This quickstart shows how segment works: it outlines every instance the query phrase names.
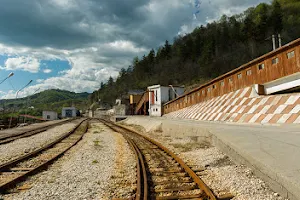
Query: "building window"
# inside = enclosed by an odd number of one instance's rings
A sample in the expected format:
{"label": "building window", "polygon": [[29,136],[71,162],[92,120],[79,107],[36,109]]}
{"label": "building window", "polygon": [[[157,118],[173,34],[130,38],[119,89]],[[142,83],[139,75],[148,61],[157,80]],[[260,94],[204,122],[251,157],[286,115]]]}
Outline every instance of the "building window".
{"label": "building window", "polygon": [[202,94],[204,95],[205,94],[205,90],[202,90]]}
{"label": "building window", "polygon": [[264,63],[258,65],[258,70],[263,70],[265,66]]}
{"label": "building window", "polygon": [[155,97],[156,103],[158,101],[157,92],[157,90],[155,90]]}
{"label": "building window", "polygon": [[251,69],[249,70],[247,70],[246,73],[247,76],[250,76],[252,73]]}
{"label": "building window", "polygon": [[216,85],[213,85],[212,88],[215,89],[216,89]]}
{"label": "building window", "polygon": [[202,93],[198,92],[198,96],[200,96],[200,94]]}
{"label": "building window", "polygon": [[210,86],[207,90],[209,93],[211,90]]}
{"label": "building window", "polygon": [[221,81],[221,85],[223,88],[224,84],[224,81]]}
{"label": "building window", "polygon": [[242,74],[241,73],[237,75],[238,79],[241,79],[242,78]]}
{"label": "building window", "polygon": [[295,56],[295,52],[294,51],[290,51],[292,52],[287,53],[287,58],[289,59]]}
{"label": "building window", "polygon": [[232,78],[230,78],[228,79],[229,83],[232,83]]}
{"label": "building window", "polygon": [[47,115],[47,119],[50,119],[50,115]]}
{"label": "building window", "polygon": [[278,64],[279,63],[279,59],[277,57],[273,59],[272,60],[272,64],[275,65],[273,64]]}

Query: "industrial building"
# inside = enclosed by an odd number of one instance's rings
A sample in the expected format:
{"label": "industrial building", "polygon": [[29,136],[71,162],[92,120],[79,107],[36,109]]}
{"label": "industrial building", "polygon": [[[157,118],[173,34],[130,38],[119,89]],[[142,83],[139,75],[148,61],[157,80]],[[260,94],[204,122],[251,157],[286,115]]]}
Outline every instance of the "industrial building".
{"label": "industrial building", "polygon": [[77,115],[77,109],[74,107],[66,107],[62,108],[62,118],[67,118],[76,117]]}
{"label": "industrial building", "polygon": [[57,120],[58,119],[58,115],[57,112],[51,111],[43,111],[42,113],[43,119],[48,120]]}
{"label": "industrial building", "polygon": [[264,55],[229,72],[216,78],[209,82],[175,99],[168,102],[164,105],[164,114],[170,113],[223,95],[251,86],[255,85],[258,94],[263,95],[267,95],[285,91],[298,89],[296,88],[300,86],[300,39],[298,39],[284,46]]}
{"label": "industrial building", "polygon": [[182,87],[165,86],[158,85],[154,85],[149,87],[148,86],[149,104],[149,109],[148,109],[150,117],[151,116],[161,116],[162,114],[162,108],[163,104],[183,94],[184,92],[184,88]]}

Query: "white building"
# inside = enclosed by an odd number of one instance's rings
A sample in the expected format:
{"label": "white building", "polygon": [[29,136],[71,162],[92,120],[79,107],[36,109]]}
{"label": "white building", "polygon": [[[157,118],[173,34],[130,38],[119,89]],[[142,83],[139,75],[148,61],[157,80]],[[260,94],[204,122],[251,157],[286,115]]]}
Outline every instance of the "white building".
{"label": "white building", "polygon": [[77,109],[74,107],[65,107],[63,108],[62,109],[62,118],[67,118],[76,117]]}
{"label": "white building", "polygon": [[58,115],[57,112],[51,111],[43,111],[42,116],[43,114],[43,119],[50,120],[57,120],[58,119]]}
{"label": "white building", "polygon": [[163,104],[175,98],[176,98],[184,93],[184,87],[165,86],[155,85],[153,86],[148,87],[149,95],[149,116],[161,116],[162,114],[162,108]]}

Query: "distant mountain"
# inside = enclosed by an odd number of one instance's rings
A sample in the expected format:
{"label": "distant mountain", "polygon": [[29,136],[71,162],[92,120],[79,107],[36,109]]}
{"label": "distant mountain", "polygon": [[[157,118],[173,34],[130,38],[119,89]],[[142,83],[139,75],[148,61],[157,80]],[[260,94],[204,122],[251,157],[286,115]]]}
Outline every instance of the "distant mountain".
{"label": "distant mountain", "polygon": [[[51,110],[56,112],[61,113],[62,107],[68,107],[73,106],[80,110],[83,110],[89,107],[87,105],[87,100],[90,93],[76,93],[68,91],[62,90],[52,89],[48,90],[24,98],[14,99],[5,99],[0,100],[0,106],[2,113],[8,113],[16,112],[20,114],[24,114],[25,112],[30,115],[41,116],[43,110]],[[4,108],[4,112],[3,111]]]}

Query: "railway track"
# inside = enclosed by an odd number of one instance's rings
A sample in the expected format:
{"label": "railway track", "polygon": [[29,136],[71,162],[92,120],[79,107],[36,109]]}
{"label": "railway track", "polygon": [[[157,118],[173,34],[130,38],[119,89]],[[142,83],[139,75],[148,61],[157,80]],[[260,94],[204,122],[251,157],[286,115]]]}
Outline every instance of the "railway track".
{"label": "railway track", "polygon": [[45,131],[56,126],[58,126],[69,122],[75,119],[70,119],[68,120],[67,120],[53,124],[42,127],[37,128],[33,130],[29,130],[22,132],[14,134],[13,133],[11,134],[0,135],[0,145],[3,144],[5,144],[21,138],[29,137],[31,136]]}
{"label": "railway track", "polygon": [[[135,199],[140,200],[154,199],[159,200],[182,199],[189,199],[214,200],[218,199],[202,180],[197,176],[195,172],[191,169],[178,157],[161,144],[153,140],[125,127],[117,125],[108,121],[103,120],[99,120],[115,131],[122,134],[135,152],[137,159],[137,189]],[[222,199],[231,199],[229,198],[223,197]]]}
{"label": "railway track", "polygon": [[79,142],[88,129],[89,121],[86,119],[79,123],[76,127],[67,133],[64,134],[60,137],[54,141],[30,153],[8,162],[0,165],[0,193],[5,193],[9,189],[15,188],[15,185],[24,180],[29,176],[32,175],[45,168],[62,155],[68,150]]}

